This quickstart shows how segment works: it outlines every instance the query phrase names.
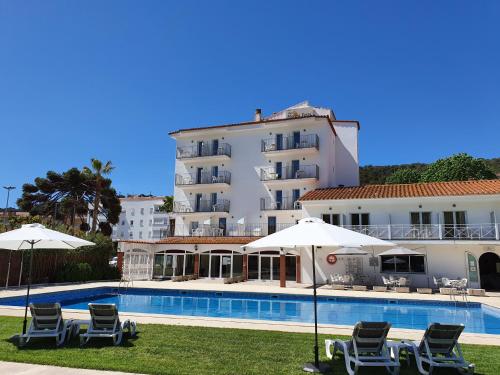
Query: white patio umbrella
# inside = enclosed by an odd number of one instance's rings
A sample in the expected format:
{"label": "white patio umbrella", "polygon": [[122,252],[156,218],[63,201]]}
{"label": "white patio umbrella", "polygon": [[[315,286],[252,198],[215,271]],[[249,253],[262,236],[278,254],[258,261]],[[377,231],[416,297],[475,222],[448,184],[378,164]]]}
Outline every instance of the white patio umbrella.
{"label": "white patio umbrella", "polygon": [[419,255],[423,255],[423,254],[414,250],[409,249],[402,247],[396,247],[391,249],[389,249],[377,255],[380,256],[400,256]]}
{"label": "white patio umbrella", "polygon": [[358,248],[366,246],[395,246],[395,244],[387,241],[382,240],[326,223],[322,220],[317,218],[306,218],[301,220],[295,225],[272,234],[241,247],[245,249],[267,249],[272,248],[279,249],[288,248],[286,249],[302,248],[311,249],[312,253],[313,289],[315,340],[314,352],[315,356],[314,364],[306,364],[303,369],[308,372],[322,372],[326,370],[324,365],[320,366],[319,359],[318,337],[317,330],[317,303],[315,249],[317,247],[335,247]]}
{"label": "white patio umbrella", "polygon": [[366,255],[369,253],[359,248],[353,247],[343,247],[341,248],[336,250],[329,253],[338,256],[345,256],[362,255]]}
{"label": "white patio umbrella", "polygon": [[33,260],[33,251],[39,249],[74,249],[83,246],[89,246],[96,245],[92,242],[88,241],[56,231],[45,228],[43,225],[36,223],[23,225],[20,229],[14,230],[0,234],[0,248],[12,250],[31,250],[30,257],[30,261],[24,319],[23,324],[23,334],[26,334],[27,315],[27,311],[29,300]]}

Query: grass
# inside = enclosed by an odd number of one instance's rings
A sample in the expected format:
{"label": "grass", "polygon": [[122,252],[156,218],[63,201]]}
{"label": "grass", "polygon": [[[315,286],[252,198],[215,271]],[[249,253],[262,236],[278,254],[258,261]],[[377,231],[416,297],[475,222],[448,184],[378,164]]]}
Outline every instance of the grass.
{"label": "grass", "polygon": [[[93,340],[84,348],[79,347],[78,339],[74,339],[63,348],[55,348],[55,339],[39,339],[29,343],[25,348],[18,348],[11,338],[14,333],[18,333],[22,326],[22,319],[14,317],[0,317],[0,360],[82,368],[109,370],[153,374],[292,374],[302,374],[301,365],[313,359],[313,334],[308,334],[246,330],[139,324],[137,337],[129,338],[127,334],[121,347],[111,346],[111,340]],[[465,356],[468,360],[476,364],[476,374],[500,374],[500,347],[463,345]],[[343,360],[336,359],[333,364],[330,374],[346,374]],[[401,374],[417,374],[414,363],[409,367],[402,365]],[[388,374],[383,370],[361,369],[359,374]],[[328,336],[320,335],[321,361],[327,361],[324,354],[323,341]],[[456,374],[452,371],[437,370],[436,374]]]}

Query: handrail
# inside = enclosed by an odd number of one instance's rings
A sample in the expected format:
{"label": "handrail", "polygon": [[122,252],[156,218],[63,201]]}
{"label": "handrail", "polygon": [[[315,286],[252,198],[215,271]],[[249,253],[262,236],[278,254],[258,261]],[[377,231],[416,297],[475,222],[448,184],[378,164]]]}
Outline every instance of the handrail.
{"label": "handrail", "polygon": [[262,181],[285,180],[290,179],[319,178],[319,166],[315,164],[311,165],[300,165],[298,168],[291,166],[282,167],[281,170],[277,169],[274,167],[267,167],[261,168],[260,175],[260,180]]}
{"label": "handrail", "polygon": [[231,145],[227,143],[220,143],[215,147],[211,144],[205,143],[200,146],[196,145],[191,146],[179,147],[176,150],[176,155],[177,159],[181,159],[201,157],[216,156],[226,156],[231,157]]}
{"label": "handrail", "polygon": [[300,135],[299,140],[292,136],[283,136],[279,142],[278,137],[269,138],[261,140],[261,151],[264,152],[281,151],[286,150],[297,149],[314,148],[319,149],[319,136],[316,134],[309,134],[305,135]]}

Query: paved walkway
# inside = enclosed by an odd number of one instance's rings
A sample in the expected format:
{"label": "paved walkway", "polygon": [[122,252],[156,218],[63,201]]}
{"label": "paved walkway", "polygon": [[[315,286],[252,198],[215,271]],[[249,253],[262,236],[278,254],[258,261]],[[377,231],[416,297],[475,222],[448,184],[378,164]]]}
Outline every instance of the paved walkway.
{"label": "paved walkway", "polygon": [[81,369],[72,368],[30,364],[9,362],[0,361],[0,374],[19,375],[130,375],[129,373],[119,372],[105,371]]}

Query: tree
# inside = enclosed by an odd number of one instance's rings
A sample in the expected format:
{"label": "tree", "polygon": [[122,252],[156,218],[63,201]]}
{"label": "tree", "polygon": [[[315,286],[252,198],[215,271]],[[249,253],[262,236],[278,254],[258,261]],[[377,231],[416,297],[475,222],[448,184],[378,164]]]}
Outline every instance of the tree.
{"label": "tree", "polygon": [[488,167],[483,159],[474,158],[466,153],[460,153],[450,157],[438,160],[428,166],[422,174],[421,182],[452,181],[478,180],[485,179],[496,179],[495,173]]}
{"label": "tree", "polygon": [[101,194],[104,187],[103,184],[103,175],[109,175],[114,168],[112,165],[111,161],[107,161],[104,165],[100,160],[92,158],[90,167],[84,167],[83,172],[88,176],[90,180],[93,180],[95,194],[93,202],[92,221],[91,231],[94,233],[96,232],[98,221],[99,208],[101,204]]}
{"label": "tree", "polygon": [[87,210],[84,198],[88,190],[88,179],[76,168],[72,168],[62,174],[52,171],[48,171],[45,178],[41,177],[36,178],[33,184],[27,183],[23,185],[23,193],[17,204],[22,210],[27,211],[33,216],[38,215],[46,217],[50,216],[54,219],[60,214],[65,222],[69,221],[71,225],[74,225],[76,214],[83,215]]}
{"label": "tree", "polygon": [[164,198],[164,202],[162,206],[160,206],[159,210],[165,212],[172,212],[173,210],[173,196],[167,196]]}
{"label": "tree", "polygon": [[393,174],[386,178],[385,184],[401,184],[416,183],[420,181],[421,177],[421,173],[415,169],[407,168],[402,168],[396,170]]}

